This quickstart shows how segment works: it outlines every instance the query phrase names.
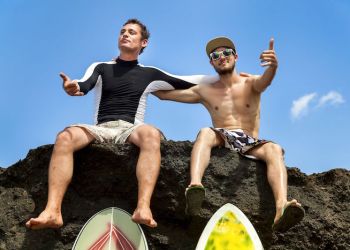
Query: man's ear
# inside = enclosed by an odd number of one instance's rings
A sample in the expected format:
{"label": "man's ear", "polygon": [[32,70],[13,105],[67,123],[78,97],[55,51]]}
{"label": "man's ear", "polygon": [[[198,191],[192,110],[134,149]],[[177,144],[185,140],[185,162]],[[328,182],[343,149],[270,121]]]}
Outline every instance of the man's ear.
{"label": "man's ear", "polygon": [[143,48],[146,48],[148,45],[148,41],[149,40],[145,39],[141,41],[141,44]]}
{"label": "man's ear", "polygon": [[209,61],[212,66],[213,66],[213,63],[211,59]]}
{"label": "man's ear", "polygon": [[236,55],[234,57],[236,62],[238,59],[238,54],[234,54]]}

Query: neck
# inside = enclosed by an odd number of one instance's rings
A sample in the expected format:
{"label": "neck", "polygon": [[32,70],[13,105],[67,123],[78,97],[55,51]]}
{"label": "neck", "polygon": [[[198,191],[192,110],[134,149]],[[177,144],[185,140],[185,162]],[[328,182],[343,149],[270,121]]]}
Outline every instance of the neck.
{"label": "neck", "polygon": [[240,81],[240,78],[235,69],[232,73],[230,73],[219,75],[220,79],[220,82],[227,87],[231,87],[234,84]]}
{"label": "neck", "polygon": [[120,53],[119,58],[125,61],[133,61],[138,59],[138,53]]}

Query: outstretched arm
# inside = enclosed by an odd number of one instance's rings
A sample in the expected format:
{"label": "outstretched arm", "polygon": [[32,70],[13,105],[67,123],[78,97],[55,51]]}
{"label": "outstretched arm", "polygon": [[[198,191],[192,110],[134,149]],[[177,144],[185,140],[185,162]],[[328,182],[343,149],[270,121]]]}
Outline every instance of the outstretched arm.
{"label": "outstretched arm", "polygon": [[63,87],[65,91],[68,95],[75,96],[82,96],[85,94],[82,92],[80,92],[80,88],[77,82],[78,81],[73,81],[66,75],[62,72],[59,74],[63,81]]}
{"label": "outstretched arm", "polygon": [[188,89],[184,89],[165,91],[159,91],[153,92],[153,94],[162,100],[170,100],[179,102],[190,103],[196,103],[200,102],[200,96],[198,92],[199,86],[200,85],[196,85]]}
{"label": "outstretched arm", "polygon": [[261,64],[261,66],[266,67],[267,67],[264,73],[260,76],[255,78],[253,85],[253,88],[258,92],[263,92],[271,83],[275,75],[278,65],[277,57],[276,57],[274,49],[274,40],[275,39],[271,38],[269,44],[269,49],[262,52],[260,56]]}

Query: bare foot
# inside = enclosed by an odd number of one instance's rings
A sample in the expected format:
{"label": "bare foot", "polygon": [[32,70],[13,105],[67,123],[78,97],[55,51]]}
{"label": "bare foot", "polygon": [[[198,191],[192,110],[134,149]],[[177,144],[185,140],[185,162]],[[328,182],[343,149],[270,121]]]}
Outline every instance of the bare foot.
{"label": "bare foot", "polygon": [[48,211],[44,210],[37,218],[32,218],[26,222],[26,227],[32,229],[36,229],[53,228],[55,229],[60,227],[63,225],[63,221],[61,213],[52,213]]}
{"label": "bare foot", "polygon": [[149,207],[144,207],[142,208],[136,208],[132,216],[132,220],[137,223],[142,224],[144,224],[150,227],[157,227],[157,223],[153,218],[151,211]]}

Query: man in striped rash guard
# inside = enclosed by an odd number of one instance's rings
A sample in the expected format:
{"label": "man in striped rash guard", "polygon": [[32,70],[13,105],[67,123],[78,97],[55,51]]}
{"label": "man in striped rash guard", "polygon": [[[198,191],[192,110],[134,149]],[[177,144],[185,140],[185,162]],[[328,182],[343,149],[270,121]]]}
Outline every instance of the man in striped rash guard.
{"label": "man in striped rash guard", "polygon": [[58,134],[56,140],[49,167],[49,188],[47,205],[43,212],[36,218],[32,218],[25,224],[29,228],[35,229],[46,228],[60,228],[63,224],[61,206],[64,195],[72,177],[73,169],[73,153],[85,147],[94,141],[117,143],[131,143],[139,147],[140,151],[136,169],[136,173],[138,181],[138,199],[137,206],[132,216],[133,221],[155,228],[157,224],[153,218],[150,206],[151,197],[159,174],[160,164],[160,142],[162,135],[158,129],[150,125],[144,124],[144,117],[147,95],[159,90],[185,89],[200,83],[207,83],[215,81],[216,77],[202,76],[175,76],[153,67],[146,67],[138,64],[138,57],[148,45],[149,31],[138,19],[130,19],[123,26],[119,34],[118,43],[120,54],[118,58],[112,61],[95,63],[90,66],[82,79],[78,80],[72,80],[62,72],[61,75],[64,89],[70,96],[83,96],[94,88],[97,94],[95,125],[81,124],[75,124],[68,127]]}

